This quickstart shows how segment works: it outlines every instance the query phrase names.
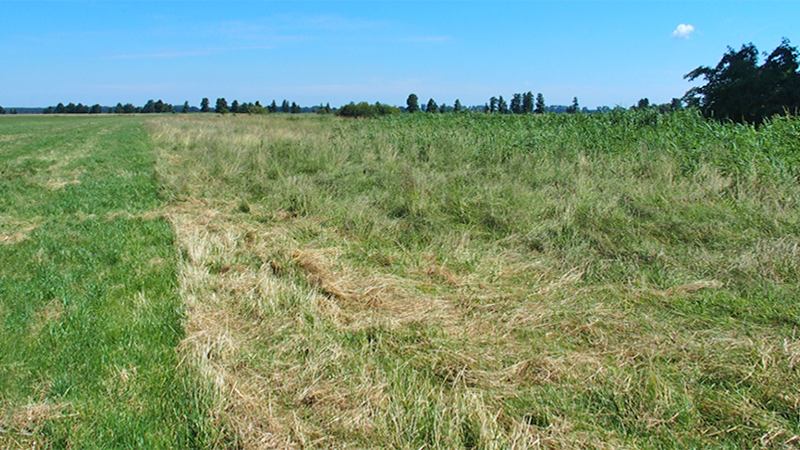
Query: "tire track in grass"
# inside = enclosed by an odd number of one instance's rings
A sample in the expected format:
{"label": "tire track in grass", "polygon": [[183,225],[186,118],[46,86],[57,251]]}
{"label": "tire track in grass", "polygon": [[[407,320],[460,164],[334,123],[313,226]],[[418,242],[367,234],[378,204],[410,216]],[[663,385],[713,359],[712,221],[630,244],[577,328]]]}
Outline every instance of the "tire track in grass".
{"label": "tire track in grass", "polygon": [[7,237],[0,246],[0,448],[210,448],[223,446],[224,435],[207,418],[206,392],[188,367],[182,366],[175,348],[183,337],[181,301],[177,294],[174,232],[157,211],[162,207],[153,178],[153,148],[137,117],[88,117],[20,117],[0,121],[0,235]]}

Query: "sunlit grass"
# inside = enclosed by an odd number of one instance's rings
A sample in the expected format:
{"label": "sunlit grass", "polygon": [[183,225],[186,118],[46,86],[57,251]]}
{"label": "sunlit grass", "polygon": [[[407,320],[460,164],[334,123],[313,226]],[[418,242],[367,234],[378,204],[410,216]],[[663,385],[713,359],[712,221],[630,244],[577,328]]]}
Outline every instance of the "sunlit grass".
{"label": "sunlit grass", "polygon": [[184,350],[217,389],[215,420],[230,424],[242,445],[331,447],[449,448],[608,447],[649,448],[797,447],[800,432],[798,399],[800,234],[798,121],[781,119],[760,129],[706,122],[690,111],[664,116],[646,112],[564,116],[404,115],[375,120],[340,120],[328,117],[197,116],[159,119],[148,126],[160,150],[157,172],[162,197],[175,202],[170,212],[182,253],[179,272],[180,289],[190,308]]}
{"label": "sunlit grass", "polygon": [[182,301],[177,294],[174,232],[156,211],[162,205],[152,178],[154,159],[151,143],[137,118],[83,117],[5,117],[0,120],[0,326],[0,448],[167,448],[210,447],[225,431],[211,425],[205,413],[209,399],[193,369],[181,365],[176,349],[182,337]]}

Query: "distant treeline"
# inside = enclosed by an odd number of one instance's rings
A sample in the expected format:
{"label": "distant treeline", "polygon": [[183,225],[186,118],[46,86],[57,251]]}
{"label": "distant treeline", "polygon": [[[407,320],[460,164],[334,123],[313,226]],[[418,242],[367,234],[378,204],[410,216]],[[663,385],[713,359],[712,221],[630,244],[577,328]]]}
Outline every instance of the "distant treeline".
{"label": "distant treeline", "polygon": [[[800,52],[785,39],[759,66],[759,52],[753,44],[745,45],[738,52],[730,48],[715,68],[701,66],[686,75],[689,80],[705,77],[706,85],[692,88],[681,98],[673,98],[669,103],[651,104],[648,98],[643,98],[629,108],[636,110],[649,110],[666,113],[688,107],[698,108],[705,116],[717,119],[758,124],[775,114],[798,114],[800,109]],[[98,114],[103,113],[126,114],[215,112],[221,114],[313,113],[326,114],[334,113],[343,117],[372,117],[402,113],[455,113],[468,112],[494,114],[601,113],[612,111],[607,105],[592,109],[581,107],[576,96],[569,106],[547,106],[542,92],[535,95],[530,91],[524,93],[514,93],[508,103],[503,96],[492,96],[485,105],[464,107],[458,98],[451,106],[445,103],[439,104],[431,97],[426,104],[420,104],[418,96],[412,93],[408,97],[404,108],[379,103],[352,102],[337,109],[331,108],[329,104],[303,108],[295,102],[284,100],[279,106],[275,100],[265,107],[259,101],[239,103],[236,99],[229,105],[225,98],[218,98],[212,110],[209,98],[202,98],[199,107],[190,106],[187,100],[180,109],[160,100],[150,100],[142,107],[119,103],[114,107],[106,107],[96,104],[91,107],[80,103],[59,104],[41,110],[37,108],[19,108],[20,113],[69,114]],[[16,114],[18,109],[10,109],[7,113]],[[0,107],[0,114],[6,114],[6,110]],[[627,108],[617,105],[614,110]]]}

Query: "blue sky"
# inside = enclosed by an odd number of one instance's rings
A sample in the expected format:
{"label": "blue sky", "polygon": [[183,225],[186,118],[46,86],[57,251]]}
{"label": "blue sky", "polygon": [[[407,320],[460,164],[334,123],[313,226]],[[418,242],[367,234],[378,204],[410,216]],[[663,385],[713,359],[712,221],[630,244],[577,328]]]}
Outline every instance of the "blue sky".
{"label": "blue sky", "polygon": [[492,95],[509,98],[516,92],[543,93],[548,104],[569,104],[575,95],[583,107],[631,105],[644,96],[659,104],[681,96],[691,86],[682,76],[700,65],[716,65],[729,45],[737,49],[752,41],[762,52],[773,50],[784,36],[800,46],[800,1],[765,2],[699,1],[591,1],[349,2],[329,1],[285,2],[186,1],[176,2],[41,2],[0,0],[0,106],[48,106],[63,102],[111,105],[128,102],[141,106],[149,99],[161,99],[169,103],[199,105],[201,98],[267,102],[285,99],[306,106],[329,102],[335,107],[354,100],[404,105],[409,93],[451,105],[458,97],[464,105],[485,104]]}

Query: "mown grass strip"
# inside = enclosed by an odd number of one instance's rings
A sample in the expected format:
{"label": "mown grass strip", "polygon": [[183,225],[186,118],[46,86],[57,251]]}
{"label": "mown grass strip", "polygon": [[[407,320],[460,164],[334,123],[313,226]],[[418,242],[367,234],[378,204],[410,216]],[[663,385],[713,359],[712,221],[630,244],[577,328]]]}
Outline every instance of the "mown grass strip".
{"label": "mown grass strip", "polygon": [[155,212],[161,205],[152,176],[154,160],[151,141],[142,130],[140,119],[133,117],[17,117],[0,119],[0,234],[4,238],[0,245],[0,447],[31,447],[34,442],[52,448],[171,448],[212,447],[219,436],[205,420],[203,392],[190,371],[181,367],[176,347],[183,336],[181,301],[176,292],[174,235],[169,224]]}

